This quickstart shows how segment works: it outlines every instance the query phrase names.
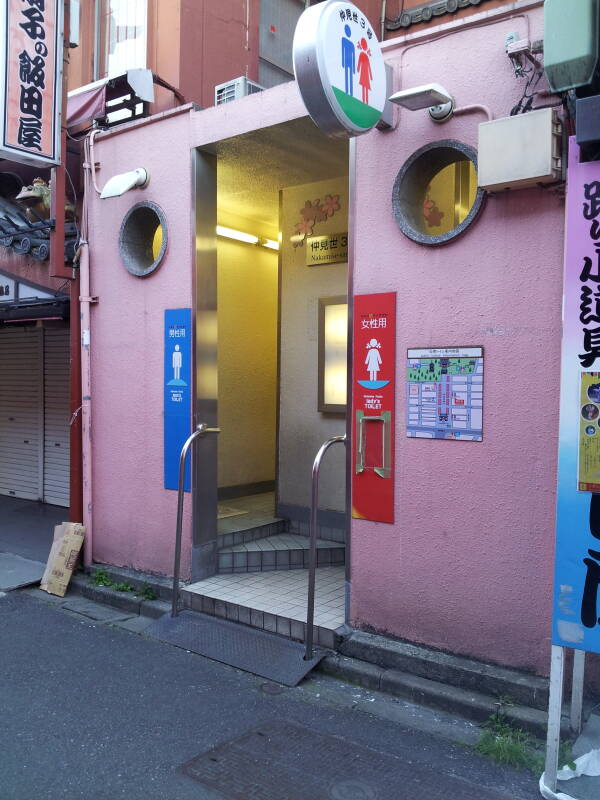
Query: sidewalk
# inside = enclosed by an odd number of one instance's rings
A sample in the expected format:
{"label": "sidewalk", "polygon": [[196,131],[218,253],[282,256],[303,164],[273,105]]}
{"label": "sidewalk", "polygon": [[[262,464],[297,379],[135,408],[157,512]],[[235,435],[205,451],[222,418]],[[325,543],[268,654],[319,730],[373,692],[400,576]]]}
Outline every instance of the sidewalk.
{"label": "sidewalk", "polygon": [[451,718],[397,701],[382,702],[373,694],[321,675],[296,689],[288,689],[123,629],[148,620],[77,598],[67,600],[72,610],[39,597],[41,593],[19,591],[0,597],[0,649],[4,668],[0,682],[4,713],[0,739],[0,783],[3,800],[62,800],[66,798],[149,800],[250,800],[434,800],[451,797],[467,800],[532,800],[539,797],[533,776],[502,768],[444,737],[456,734],[467,743],[477,729],[467,724],[452,733]]}

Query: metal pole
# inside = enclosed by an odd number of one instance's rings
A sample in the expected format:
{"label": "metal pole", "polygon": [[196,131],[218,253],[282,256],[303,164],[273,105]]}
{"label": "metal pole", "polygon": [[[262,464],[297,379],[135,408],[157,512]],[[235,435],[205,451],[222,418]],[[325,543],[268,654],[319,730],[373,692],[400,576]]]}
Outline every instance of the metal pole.
{"label": "metal pole", "polygon": [[177,512],[176,535],[174,562],[174,572],[172,598],[172,607],[171,616],[175,618],[178,614],[179,585],[180,575],[180,565],[183,511],[184,497],[185,465],[187,453],[189,448],[195,439],[207,431],[208,427],[206,423],[201,423],[185,442],[180,453],[179,468],[178,499]]}
{"label": "metal pole", "polygon": [[561,725],[564,667],[564,647],[552,645],[550,683],[546,753],[544,779],[545,787],[556,793]]}
{"label": "metal pole", "polygon": [[305,642],[306,646],[304,660],[311,660],[313,656],[314,601],[315,597],[316,544],[317,534],[319,477],[322,458],[329,447],[338,442],[346,443],[346,435],[331,437],[321,446],[314,460],[312,471],[312,489],[310,527],[309,562],[307,614]]}
{"label": "metal pole", "polygon": [[571,728],[576,734],[580,734],[582,727],[585,661],[585,651],[579,650],[574,650],[571,703],[571,711],[570,722]]}

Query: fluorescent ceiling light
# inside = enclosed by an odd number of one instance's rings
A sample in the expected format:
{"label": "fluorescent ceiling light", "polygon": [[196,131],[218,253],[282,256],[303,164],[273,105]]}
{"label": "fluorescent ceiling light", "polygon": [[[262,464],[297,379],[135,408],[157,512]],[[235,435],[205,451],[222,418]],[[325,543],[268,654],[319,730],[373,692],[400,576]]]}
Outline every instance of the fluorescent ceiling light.
{"label": "fluorescent ceiling light", "polygon": [[217,234],[224,237],[251,244],[257,244],[259,241],[259,237],[257,236],[223,226],[217,225],[216,230]]}
{"label": "fluorescent ceiling light", "polygon": [[389,97],[389,101],[399,105],[410,110],[417,110],[445,104],[452,101],[452,97],[440,84],[434,83],[433,83],[399,91]]}
{"label": "fluorescent ceiling light", "polygon": [[267,239],[266,239],[260,243],[267,248],[275,250],[279,250],[279,242],[275,240]]}

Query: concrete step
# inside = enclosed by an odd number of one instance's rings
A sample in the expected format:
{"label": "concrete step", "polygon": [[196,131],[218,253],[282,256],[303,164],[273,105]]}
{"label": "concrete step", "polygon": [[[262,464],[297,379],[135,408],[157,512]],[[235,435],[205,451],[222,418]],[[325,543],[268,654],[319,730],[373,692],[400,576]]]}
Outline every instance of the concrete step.
{"label": "concrete step", "polygon": [[230,532],[219,533],[217,545],[218,549],[242,544],[267,537],[282,534],[288,531],[290,526],[290,520],[274,517],[271,521],[258,525]]}
{"label": "concrete step", "polygon": [[493,699],[544,711],[548,705],[548,680],[538,676],[450,654],[356,630],[340,645],[340,651],[343,655],[363,661],[385,669],[396,670],[421,678],[435,681],[470,692],[474,691]]}
{"label": "concrete step", "polygon": [[[222,574],[232,573],[270,571],[308,568],[309,550],[309,539],[301,535],[285,533],[227,547],[220,547],[218,554],[218,572]],[[345,562],[345,546],[339,542],[317,539],[317,567],[342,566]]]}
{"label": "concrete step", "polygon": [[68,595],[78,595],[98,603],[102,603],[132,614],[157,619],[170,611],[172,605],[165,599],[146,600],[141,596],[129,591],[119,591],[112,587],[98,586],[90,582],[89,576],[80,573],[73,576],[68,586]]}
{"label": "concrete step", "polygon": [[[320,670],[337,678],[369,689],[383,691],[417,704],[445,711],[480,723],[484,722],[499,711],[513,725],[540,739],[544,739],[546,735],[547,711],[518,704],[503,704],[481,691],[470,690],[393,669],[389,669],[367,662],[335,653],[327,656],[319,665]],[[569,719],[567,714],[563,714],[561,725],[562,735],[569,737]]]}

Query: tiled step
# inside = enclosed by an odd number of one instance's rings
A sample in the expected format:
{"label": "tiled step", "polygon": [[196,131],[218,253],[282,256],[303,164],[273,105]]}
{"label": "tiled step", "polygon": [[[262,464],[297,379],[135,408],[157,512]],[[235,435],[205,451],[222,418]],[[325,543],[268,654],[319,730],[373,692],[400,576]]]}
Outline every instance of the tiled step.
{"label": "tiled step", "polygon": [[[309,550],[309,538],[296,534],[284,533],[220,548],[218,555],[218,573],[258,572],[308,568]],[[345,546],[337,542],[317,539],[317,567],[343,566],[345,562]]]}
{"label": "tiled step", "polygon": [[[216,575],[182,588],[181,593],[182,604],[186,608],[230,620],[302,641],[306,632],[306,613],[308,574],[305,570],[275,572]],[[338,647],[346,630],[344,623],[345,587],[344,567],[332,567],[318,570],[316,574],[315,613],[315,644],[332,649]]]}
{"label": "tiled step", "polygon": [[218,540],[218,548],[220,549],[242,544],[256,540],[284,533],[289,530],[289,520],[278,518],[273,518],[272,521],[233,532],[219,533]]}

